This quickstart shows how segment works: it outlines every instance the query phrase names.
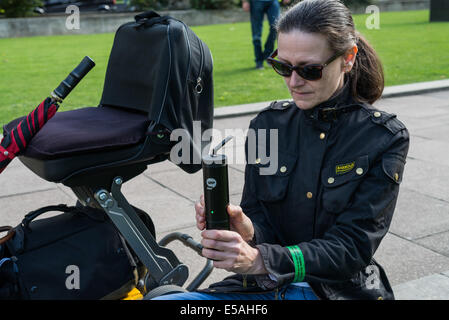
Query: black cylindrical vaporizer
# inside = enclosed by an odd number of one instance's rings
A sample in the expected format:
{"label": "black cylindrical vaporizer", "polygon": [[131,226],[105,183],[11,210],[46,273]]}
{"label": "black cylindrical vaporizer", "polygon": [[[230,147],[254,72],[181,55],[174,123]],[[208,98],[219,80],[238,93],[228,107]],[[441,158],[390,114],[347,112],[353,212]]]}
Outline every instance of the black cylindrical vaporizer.
{"label": "black cylindrical vaporizer", "polygon": [[223,154],[216,154],[217,151],[228,141],[233,137],[231,135],[221,142],[218,146],[213,149],[212,154],[203,157],[202,165],[203,173],[204,198],[205,204],[206,229],[221,229],[228,230],[230,229],[229,220],[229,216],[227,212],[227,207],[229,203],[229,185],[228,176],[227,157]]}

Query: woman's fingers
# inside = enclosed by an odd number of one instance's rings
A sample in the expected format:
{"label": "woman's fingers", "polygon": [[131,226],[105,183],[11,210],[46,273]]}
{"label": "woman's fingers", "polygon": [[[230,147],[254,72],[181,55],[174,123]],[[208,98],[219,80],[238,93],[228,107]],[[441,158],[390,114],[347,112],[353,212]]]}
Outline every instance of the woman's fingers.
{"label": "woman's fingers", "polygon": [[225,230],[206,230],[202,232],[203,238],[201,242],[203,247],[202,252],[203,256],[214,261],[213,263],[214,267],[224,269],[228,271],[239,273],[247,273],[253,266],[254,256],[254,252],[251,251],[252,248],[247,244],[243,240],[238,233]]}
{"label": "woman's fingers", "polygon": [[231,219],[241,220],[243,212],[241,207],[236,205],[229,204],[227,207],[227,211]]}
{"label": "woman's fingers", "polygon": [[195,203],[195,207],[196,215],[198,216],[205,217],[204,208],[199,202],[197,202]]}
{"label": "woman's fingers", "polygon": [[195,205],[196,217],[197,227],[199,230],[203,230],[205,228],[206,222],[204,211],[204,208],[198,201]]}
{"label": "woman's fingers", "polygon": [[221,251],[207,248],[202,248],[202,253],[203,257],[213,260],[214,260],[214,264],[219,261],[228,261],[230,262],[235,260],[236,256],[236,255],[230,252],[225,251]]}
{"label": "woman's fingers", "polygon": [[218,230],[212,229],[214,230],[204,230],[201,234],[202,238],[205,239],[210,239],[218,241],[230,242],[234,241],[238,242],[243,241],[241,237],[237,232],[226,230]]}
{"label": "woman's fingers", "polygon": [[201,241],[201,245],[205,248],[211,249],[214,250],[230,252],[238,253],[239,251],[239,247],[238,243],[234,242],[228,242],[211,239],[203,238]]}

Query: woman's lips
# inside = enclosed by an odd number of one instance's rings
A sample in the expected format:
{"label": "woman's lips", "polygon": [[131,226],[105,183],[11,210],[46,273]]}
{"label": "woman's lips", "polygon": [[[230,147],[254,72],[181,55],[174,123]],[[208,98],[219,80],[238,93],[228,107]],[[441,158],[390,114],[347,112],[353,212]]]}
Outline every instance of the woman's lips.
{"label": "woman's lips", "polygon": [[292,89],[291,93],[298,96],[306,96],[312,94],[312,92],[301,92],[293,91]]}

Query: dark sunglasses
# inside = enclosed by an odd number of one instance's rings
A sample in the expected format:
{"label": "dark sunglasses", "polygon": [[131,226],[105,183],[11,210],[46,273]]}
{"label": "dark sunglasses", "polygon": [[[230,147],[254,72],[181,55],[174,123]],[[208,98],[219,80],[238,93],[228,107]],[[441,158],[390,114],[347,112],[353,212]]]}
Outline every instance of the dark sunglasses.
{"label": "dark sunglasses", "polygon": [[314,81],[322,78],[322,73],[323,69],[340,56],[343,55],[340,53],[333,56],[323,64],[312,64],[306,65],[302,67],[298,66],[293,66],[275,59],[273,59],[277,56],[278,50],[276,49],[271,56],[267,58],[267,62],[269,63],[278,74],[284,77],[290,77],[295,70],[299,76],[306,80]]}

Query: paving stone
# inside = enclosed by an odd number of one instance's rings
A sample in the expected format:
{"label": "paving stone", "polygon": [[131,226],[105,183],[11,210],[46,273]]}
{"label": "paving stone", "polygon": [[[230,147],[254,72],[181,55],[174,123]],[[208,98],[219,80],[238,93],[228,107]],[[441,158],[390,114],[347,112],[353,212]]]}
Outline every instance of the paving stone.
{"label": "paving stone", "polygon": [[435,125],[429,128],[425,128],[414,130],[414,134],[419,136],[422,137],[434,140],[443,141],[447,141],[447,137],[449,137],[449,127],[446,122],[445,124]]}
{"label": "paving stone", "polygon": [[166,160],[161,162],[160,162],[149,165],[146,171],[146,175],[152,177],[150,176],[154,173],[169,171],[176,171],[180,169],[177,165],[168,160]]}
{"label": "paving stone", "polygon": [[445,232],[436,233],[432,235],[428,236],[415,240],[416,243],[418,243],[423,246],[439,253],[446,256],[447,257],[449,257],[449,231],[445,231]]}
{"label": "paving stone", "polygon": [[416,159],[409,156],[406,161],[402,185],[403,185],[409,182],[413,182],[420,181],[418,182],[426,181],[426,179],[439,177],[444,180],[449,174],[449,163],[436,165],[428,160]]}
{"label": "paving stone", "polygon": [[436,273],[439,273],[448,270],[449,264],[449,258],[437,253],[411,241],[405,240],[389,232],[384,238],[374,256],[377,261],[383,266],[392,285],[403,283]]}
{"label": "paving stone", "polygon": [[[449,202],[449,165],[445,165],[444,163],[437,163],[441,159],[434,159],[436,161],[416,159],[409,157],[405,166],[403,181],[402,180],[401,189],[406,188],[408,189],[424,195]],[[432,210],[432,207],[427,207],[426,210]]]}
{"label": "paving stone", "polygon": [[35,174],[23,165],[18,159],[14,159],[6,169],[1,173],[0,180],[0,197],[18,194],[22,194],[37,191],[53,189],[57,188],[56,184],[48,182]]}
{"label": "paving stone", "polygon": [[436,275],[431,275],[393,287],[393,290],[395,294],[395,298],[398,300],[449,300],[449,277],[439,274],[434,274]]}
{"label": "paving stone", "polygon": [[125,183],[121,190],[127,199],[129,203],[143,210],[149,214],[153,221],[157,232],[162,232],[178,228],[195,225],[195,218],[194,203],[174,192],[162,186],[143,175],[141,175]]}
{"label": "paving stone", "polygon": [[412,95],[405,97],[401,97],[382,99],[378,101],[375,105],[387,112],[398,114],[399,120],[402,115],[406,115],[410,117],[417,118],[425,120],[427,118],[439,115],[444,115],[449,113],[449,110],[439,107],[448,105],[448,102],[441,99],[435,98],[430,95],[426,96],[418,95]]}
{"label": "paving stone", "polygon": [[[192,174],[185,173],[181,169],[177,172],[173,171],[151,174],[152,179],[189,199],[194,202],[198,201],[201,194],[203,194],[203,175],[202,171]],[[241,193],[243,189],[243,179],[244,181],[243,173],[232,168],[228,168],[229,190],[229,194],[234,194]]]}
{"label": "paving stone", "polygon": [[399,120],[405,125],[409,132],[412,137],[416,136],[418,131],[424,129],[432,128],[439,125],[445,125],[449,120],[449,114],[430,115],[425,119],[421,119],[413,117],[407,113],[401,112],[402,113],[392,112],[397,115]]}
{"label": "paving stone", "polygon": [[390,231],[397,235],[411,240],[427,236],[444,231],[449,230],[449,202],[438,200],[413,190],[405,189],[402,185],[399,195],[393,219],[390,227]]}
{"label": "paving stone", "polygon": [[[75,205],[76,201],[63,192],[62,190],[55,188],[56,189],[45,191],[38,191],[30,193],[10,196],[0,198],[0,226],[6,225],[15,226],[19,224],[27,213],[45,206],[62,204]],[[55,214],[52,213],[46,213],[44,217],[49,217]]]}
{"label": "paving stone", "polygon": [[231,134],[234,129],[239,129],[234,131],[237,133],[245,133],[248,128],[251,120],[255,117],[256,117],[256,113],[252,115],[245,116],[234,118],[215,119],[214,122],[214,129],[219,130],[221,134],[224,138],[227,131]]}
{"label": "paving stone", "polygon": [[240,193],[236,194],[231,194],[230,197],[230,203],[236,205],[240,205],[242,196],[242,194]]}
{"label": "paving stone", "polygon": [[432,92],[433,93],[437,91],[443,90],[447,90],[449,87],[449,81],[446,79],[440,80],[423,82],[407,84],[385,87],[383,94],[384,97],[400,96],[403,97],[409,95],[422,95],[426,93]]}
{"label": "paving stone", "polygon": [[422,140],[417,143],[410,144],[408,156],[416,159],[428,161],[432,165],[440,165],[447,166],[449,163],[448,159],[449,157],[449,141],[443,141],[420,139]]}
{"label": "paving stone", "polygon": [[449,105],[449,90],[444,90],[446,91],[441,91],[429,93],[421,95],[419,96],[430,97],[440,99],[442,99],[447,102],[448,102]]}
{"label": "paving stone", "polygon": [[76,202],[78,199],[77,197],[72,190],[72,189],[60,183],[56,184],[56,185],[58,189],[59,189]]}

